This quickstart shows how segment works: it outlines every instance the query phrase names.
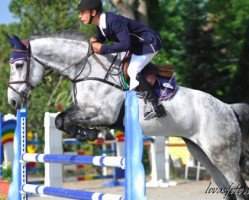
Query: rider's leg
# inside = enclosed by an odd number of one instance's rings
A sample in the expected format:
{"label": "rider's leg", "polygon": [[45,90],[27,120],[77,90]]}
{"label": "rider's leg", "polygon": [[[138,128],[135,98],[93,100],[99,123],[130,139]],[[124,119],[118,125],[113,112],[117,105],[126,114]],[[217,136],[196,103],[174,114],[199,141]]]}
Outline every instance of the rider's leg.
{"label": "rider's leg", "polygon": [[158,52],[144,55],[136,55],[132,54],[132,55],[127,72],[130,78],[130,90],[134,90],[139,84],[139,82],[136,77],[138,73],[140,73],[145,66],[149,63],[156,54]]}
{"label": "rider's leg", "polygon": [[144,117],[146,121],[155,117],[162,117],[166,116],[166,112],[163,106],[159,104],[158,103],[158,99],[152,87],[148,81],[143,77],[144,76],[140,73],[137,74],[137,79],[139,82],[139,86],[138,86],[141,92],[142,91],[144,94],[144,99],[151,103],[152,106],[147,107],[144,112]]}
{"label": "rider's leg", "polygon": [[166,113],[164,109],[161,105],[158,105],[158,100],[155,94],[151,85],[144,79],[142,75],[139,74],[142,70],[152,59],[156,54],[158,52],[144,55],[132,55],[128,70],[128,74],[130,78],[130,90],[136,89],[135,88],[139,85],[140,90],[145,93],[145,100],[146,100],[152,104],[152,105],[151,109],[145,112],[144,116],[146,120],[156,117],[162,117],[166,115]]}

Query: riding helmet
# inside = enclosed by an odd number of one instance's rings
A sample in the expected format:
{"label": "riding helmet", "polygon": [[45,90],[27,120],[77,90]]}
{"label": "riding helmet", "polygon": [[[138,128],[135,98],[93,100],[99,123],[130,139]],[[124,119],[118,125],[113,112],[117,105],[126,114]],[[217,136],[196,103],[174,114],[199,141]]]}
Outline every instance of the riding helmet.
{"label": "riding helmet", "polygon": [[102,12],[102,4],[101,0],[79,0],[79,1],[78,5],[77,10],[96,10]]}

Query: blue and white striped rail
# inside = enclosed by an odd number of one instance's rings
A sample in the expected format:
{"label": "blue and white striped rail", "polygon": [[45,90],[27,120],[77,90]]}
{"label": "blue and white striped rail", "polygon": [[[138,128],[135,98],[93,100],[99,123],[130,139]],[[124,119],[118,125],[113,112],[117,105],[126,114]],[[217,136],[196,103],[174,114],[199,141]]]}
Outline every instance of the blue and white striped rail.
{"label": "blue and white striped rail", "polygon": [[[15,157],[13,161],[13,180],[9,189],[8,200],[24,200],[28,199],[28,193],[42,194],[73,199],[92,200],[145,200],[145,180],[144,169],[142,163],[142,157],[143,145],[142,132],[139,123],[139,115],[137,98],[134,92],[126,92],[125,109],[125,158],[121,157],[88,156],[66,155],[31,154],[26,153],[27,143],[27,110],[25,109],[18,110],[17,115],[17,126],[14,137],[14,151]],[[108,166],[125,168],[125,193],[122,197],[121,195],[107,194],[102,193],[67,189],[61,188],[49,187],[42,185],[37,185],[27,184],[27,174],[26,163],[28,162],[46,162],[74,164],[88,164],[100,166]]]}
{"label": "blue and white striped rail", "polygon": [[25,162],[31,162],[50,163],[73,164],[80,164],[87,165],[100,166],[115,167],[119,167],[123,169],[125,168],[125,158],[123,157],[103,156],[89,156],[81,155],[83,156],[77,155],[70,155],[50,154],[38,154],[26,153],[22,155],[21,159]]}
{"label": "blue and white striped rail", "polygon": [[22,191],[26,193],[40,194],[45,195],[60,197],[71,199],[81,199],[103,200],[124,200],[124,197],[120,195],[110,194],[93,192],[87,191],[77,190],[67,189],[52,187],[48,187],[40,185],[25,184],[22,188]]}

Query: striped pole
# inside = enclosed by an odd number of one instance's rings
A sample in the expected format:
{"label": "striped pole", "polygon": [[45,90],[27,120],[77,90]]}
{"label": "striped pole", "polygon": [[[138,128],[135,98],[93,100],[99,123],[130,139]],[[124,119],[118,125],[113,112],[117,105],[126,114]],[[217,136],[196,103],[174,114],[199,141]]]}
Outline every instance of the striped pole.
{"label": "striped pole", "polygon": [[40,185],[25,184],[22,188],[22,191],[26,193],[41,194],[43,194],[51,196],[61,197],[70,199],[74,199],[89,200],[89,199],[94,200],[124,200],[124,197],[120,195],[110,194],[101,193],[86,191],[80,190],[76,190],[60,188],[52,187],[48,187]]}
{"label": "striped pole", "polygon": [[24,153],[21,158],[22,161],[27,162],[33,162],[48,163],[52,163],[71,164],[83,164],[87,165],[100,166],[117,167],[124,168],[125,166],[124,157],[120,157],[102,156],[86,156],[70,155],[50,154],[38,154]]}

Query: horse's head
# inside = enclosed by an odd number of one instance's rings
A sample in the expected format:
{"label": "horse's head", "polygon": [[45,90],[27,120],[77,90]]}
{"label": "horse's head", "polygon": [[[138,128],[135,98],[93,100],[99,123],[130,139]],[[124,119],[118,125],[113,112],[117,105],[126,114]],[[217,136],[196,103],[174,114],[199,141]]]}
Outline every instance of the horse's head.
{"label": "horse's head", "polygon": [[28,42],[22,41],[16,36],[12,36],[14,37],[8,39],[13,48],[13,50],[10,59],[10,78],[8,86],[8,103],[16,109],[21,107],[23,103],[27,100],[32,89],[36,87],[40,83],[44,76],[44,70],[45,72],[44,66],[38,63],[35,66],[34,63],[31,59],[31,48]]}

